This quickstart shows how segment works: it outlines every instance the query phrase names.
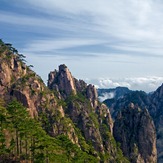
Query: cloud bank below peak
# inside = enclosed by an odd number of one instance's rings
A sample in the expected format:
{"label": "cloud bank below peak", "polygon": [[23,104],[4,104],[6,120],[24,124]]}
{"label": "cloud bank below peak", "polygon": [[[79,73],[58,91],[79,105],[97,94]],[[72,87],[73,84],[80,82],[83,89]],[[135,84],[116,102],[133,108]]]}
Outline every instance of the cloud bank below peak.
{"label": "cloud bank below peak", "polygon": [[150,76],[148,77],[137,77],[125,78],[117,79],[103,78],[92,80],[86,80],[89,82],[93,83],[98,88],[110,88],[123,87],[127,87],[132,90],[143,90],[148,93],[156,90],[163,82],[163,77]]}

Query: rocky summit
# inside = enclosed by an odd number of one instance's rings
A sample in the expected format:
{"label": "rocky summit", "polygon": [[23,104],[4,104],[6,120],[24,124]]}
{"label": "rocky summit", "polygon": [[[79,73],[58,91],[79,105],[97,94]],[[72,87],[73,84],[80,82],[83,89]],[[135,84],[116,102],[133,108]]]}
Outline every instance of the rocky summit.
{"label": "rocky summit", "polygon": [[[25,62],[25,57],[9,44],[6,44],[0,39],[0,121],[0,163],[19,162],[52,162],[63,163],[68,162],[117,163],[139,162],[146,163],[153,163],[157,162],[157,158],[155,126],[151,117],[146,109],[140,108],[133,104],[124,106],[123,110],[119,109],[115,118],[115,122],[113,121],[108,107],[104,104],[99,102],[97,91],[93,85],[85,83],[83,80],[79,80],[73,77],[67,66],[63,64],[59,66],[58,70],[50,71],[47,86],[43,83],[41,78],[30,68],[33,66],[27,66]],[[158,104],[160,93],[157,98],[153,100]]]}

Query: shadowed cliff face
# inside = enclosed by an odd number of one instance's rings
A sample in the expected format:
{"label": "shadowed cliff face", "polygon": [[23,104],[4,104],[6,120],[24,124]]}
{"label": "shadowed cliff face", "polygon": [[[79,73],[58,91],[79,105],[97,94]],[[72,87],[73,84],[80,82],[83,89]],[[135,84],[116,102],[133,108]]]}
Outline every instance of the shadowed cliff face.
{"label": "shadowed cliff face", "polygon": [[123,108],[125,108],[128,104],[132,102],[133,103],[141,108],[147,108],[154,122],[156,128],[157,140],[157,146],[158,162],[161,163],[163,162],[163,140],[163,117],[163,85],[161,85],[157,90],[150,94],[146,94],[145,92],[141,91],[136,91],[130,92],[125,95],[117,100],[113,100],[109,102],[109,100],[106,100],[106,105],[110,106],[111,108],[112,117],[115,118],[117,114],[117,112]]}
{"label": "shadowed cliff face", "polygon": [[154,120],[156,128],[157,134],[157,142],[158,158],[158,162],[161,163],[163,162],[163,142],[162,144],[163,140],[163,83],[151,96],[150,94],[151,104],[149,107],[149,111]]}
{"label": "shadowed cliff face", "polygon": [[155,127],[152,119],[149,114],[149,113],[146,109],[142,110],[138,107],[131,103],[129,106],[119,112],[116,119],[114,123],[113,133],[116,140],[117,141],[121,143],[121,147],[125,156],[129,158],[131,162],[136,163],[153,163],[157,162],[156,138],[156,136]]}

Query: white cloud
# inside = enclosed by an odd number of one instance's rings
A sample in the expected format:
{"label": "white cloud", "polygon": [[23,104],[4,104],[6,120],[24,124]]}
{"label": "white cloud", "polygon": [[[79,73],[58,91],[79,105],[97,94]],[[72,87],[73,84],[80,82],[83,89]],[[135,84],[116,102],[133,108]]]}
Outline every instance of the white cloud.
{"label": "white cloud", "polygon": [[110,99],[114,98],[115,94],[114,92],[109,92],[111,93],[104,93],[100,96],[98,98],[100,102],[102,102],[107,99]]}
{"label": "white cloud", "polygon": [[[130,78],[114,79],[104,79],[104,78],[102,79],[92,80],[93,85],[95,83],[100,88],[114,88],[119,86],[126,87],[127,87],[132,90],[143,90],[147,92],[150,92],[156,90],[163,82],[163,77],[151,76],[147,77],[136,77]],[[91,81],[91,80],[89,81],[90,83]]]}
{"label": "white cloud", "polygon": [[[74,75],[82,79],[88,77],[92,79],[102,77],[101,82],[95,82],[94,84],[104,87],[126,86],[130,88],[137,89],[141,88],[147,91],[152,90],[161,83],[162,77],[160,81],[157,77],[156,79],[149,77],[148,80],[137,78],[126,78],[127,76],[163,76],[162,72],[163,66],[162,62],[163,52],[163,9],[162,11],[163,3],[161,0],[97,0],[91,1],[93,0],[48,0],[44,1],[36,0],[13,0],[12,3],[18,7],[16,8],[10,8],[4,12],[2,9],[0,12],[1,33],[9,33],[8,36],[13,44],[15,40],[22,43],[23,39],[23,46],[17,48],[28,56],[28,60],[33,62],[36,67],[45,63],[45,57],[43,60],[40,56],[47,56],[51,55],[50,59],[47,57],[46,60],[49,69],[57,66],[63,62],[69,66],[74,73]],[[48,75],[46,74],[42,74],[45,70],[48,74],[48,71],[43,65],[37,72],[42,76]],[[106,75],[112,78],[107,79],[106,80]],[[110,80],[115,77],[117,80]],[[6,2],[6,4],[11,2]]]}
{"label": "white cloud", "polygon": [[13,12],[8,12],[0,11],[0,22],[9,24],[16,25],[20,28],[18,29],[22,29],[22,25],[24,27],[26,27],[27,32],[29,29],[29,27],[32,27],[33,32],[37,33],[37,31],[41,29],[43,35],[44,34],[49,34],[49,29],[52,37],[53,36],[52,29],[54,33],[54,29],[66,30],[67,32],[71,32],[75,30],[76,28],[79,29],[80,29],[80,25],[76,22],[71,22],[71,20],[69,20],[69,22],[58,20],[54,18],[48,18],[44,16],[34,16],[23,14],[25,15]]}
{"label": "white cloud", "polygon": [[117,80],[119,81],[114,80],[101,78],[100,80],[99,78],[99,87],[102,88],[113,88],[117,87],[122,86],[130,88],[131,86],[128,82],[124,81],[121,81]]}
{"label": "white cloud", "polygon": [[33,41],[26,45],[27,49],[24,48],[23,51],[28,52],[50,52],[56,50],[71,48],[80,46],[84,46],[95,45],[103,43],[103,41],[97,40],[86,39],[72,38],[67,38],[69,39],[63,38],[65,39],[50,40],[52,39],[43,40],[39,40]]}
{"label": "white cloud", "polygon": [[[7,12],[0,12],[0,21],[12,24],[35,27],[35,32],[39,31],[43,33],[41,39],[44,40],[47,38],[47,34],[50,39],[56,40],[61,38],[66,41],[67,37],[76,38],[81,38],[91,40],[103,40],[103,46],[107,45],[108,49],[111,48],[115,50],[131,52],[131,53],[135,52],[139,54],[149,53],[153,55],[157,55],[158,54],[162,56],[163,44],[163,12],[162,8],[163,4],[161,1],[149,0],[124,0],[120,1],[118,0],[110,1],[112,0],[93,0],[95,1],[87,0],[80,0],[76,1],[74,0],[49,0],[45,1],[35,0],[26,0],[22,1],[19,0],[19,3],[33,10],[41,12],[41,16],[25,15],[17,13]],[[56,29],[59,29],[59,37],[56,38],[54,35]],[[39,39],[34,41],[37,45],[40,41],[40,46],[43,42]],[[64,46],[69,46],[69,42],[63,42]],[[32,44],[27,44],[31,50],[33,49]],[[65,36],[61,36],[63,32]],[[51,33],[51,36],[48,35]]]}

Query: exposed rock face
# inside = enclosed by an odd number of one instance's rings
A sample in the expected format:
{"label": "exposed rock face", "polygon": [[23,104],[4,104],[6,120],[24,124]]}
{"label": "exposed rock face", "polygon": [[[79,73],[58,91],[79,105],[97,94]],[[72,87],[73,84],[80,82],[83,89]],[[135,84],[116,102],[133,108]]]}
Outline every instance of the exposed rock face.
{"label": "exposed rock face", "polygon": [[48,86],[51,89],[58,92],[60,94],[61,94],[64,99],[68,97],[68,96],[72,94],[76,95],[78,93],[84,93],[87,99],[89,99],[90,102],[92,107],[96,108],[98,104],[98,96],[97,91],[94,86],[90,84],[87,87],[87,84],[82,80],[78,80],[72,76],[70,71],[69,70],[65,64],[59,66],[59,70],[54,70],[54,71],[49,73]]}
{"label": "exposed rock face", "polygon": [[151,104],[149,106],[149,111],[154,120],[156,128],[157,134],[157,141],[158,157],[158,163],[162,163],[163,161],[163,142],[162,144],[163,140],[163,84],[151,95],[150,96]]}
{"label": "exposed rock face", "polygon": [[[66,65],[61,65],[60,64],[58,72],[56,69],[54,72],[50,72],[49,77],[48,83],[48,87],[53,90],[58,92],[58,94],[61,94],[61,98],[63,99],[69,98],[69,94],[70,96],[71,94],[72,98],[71,100],[68,99],[68,108],[66,109],[66,113],[68,113],[73,122],[81,129],[84,134],[85,139],[96,143],[93,144],[96,150],[100,152],[104,153],[104,149],[100,132],[98,128],[96,128],[95,123],[92,118],[97,118],[93,116],[96,116],[95,111],[97,107],[97,92],[93,85],[87,85],[84,81],[75,79],[71,74]],[[80,94],[81,97],[75,98],[75,95],[78,96],[77,93]],[[90,117],[90,114],[92,114],[92,117]],[[98,124],[98,120],[97,122],[96,126]]]}
{"label": "exposed rock face", "polygon": [[155,128],[153,121],[149,114],[149,113],[146,109],[142,110],[138,107],[131,103],[128,107],[124,109],[119,112],[116,119],[114,123],[113,132],[114,136],[116,140],[117,141],[121,143],[121,147],[124,154],[126,156],[130,159],[131,162],[136,163],[156,163],[157,161],[156,139],[156,135]]}
{"label": "exposed rock face", "polygon": [[0,60],[0,96],[4,96],[8,91],[8,90],[14,81],[18,79],[22,76],[26,74],[26,68],[25,64],[19,62],[18,58],[17,56],[13,56],[10,58],[6,58],[10,56],[6,50],[2,55],[1,53]]}
{"label": "exposed rock face", "polygon": [[60,65],[59,67],[59,71],[50,72],[49,77],[48,83],[48,87],[52,89],[56,89],[60,90],[61,93],[64,98],[65,98],[72,93],[72,94],[76,94],[76,90],[74,78],[72,76],[68,68],[64,65]]}
{"label": "exposed rock face", "polygon": [[98,104],[98,96],[96,88],[92,85],[91,84],[87,86],[86,93],[87,98],[90,100],[91,104],[92,107],[96,108]]}
{"label": "exposed rock face", "polygon": [[29,68],[31,67],[25,65],[18,54],[12,54],[14,53],[3,44],[3,51],[0,45],[0,98],[4,99],[7,103],[14,98],[15,98],[25,106],[28,110],[31,116],[31,117],[35,118],[40,121],[40,123],[45,131],[51,136],[55,137],[59,135],[65,135],[75,144],[88,154],[97,157],[99,161],[104,162],[116,162],[121,159],[121,163],[122,162],[126,163],[126,158],[124,158],[120,150],[116,145],[115,141],[112,135],[112,131],[113,123],[108,109],[105,105],[98,103],[97,98],[97,93],[95,88],[91,85],[87,86],[87,84],[82,80],[78,80],[73,77],[67,67],[64,65],[59,66],[59,70],[49,73],[49,79],[48,84],[49,88],[47,88],[39,76],[34,72]]}
{"label": "exposed rock face", "polygon": [[[96,152],[100,153],[103,155],[110,155],[109,160],[105,159],[105,161],[110,162],[115,162],[115,161],[117,157],[117,148],[115,144],[113,143],[114,139],[112,135],[113,122],[108,108],[103,104],[98,103],[98,98],[97,91],[93,85],[87,85],[84,81],[73,78],[70,72],[65,65],[60,65],[58,72],[56,69],[54,72],[50,72],[49,77],[48,84],[49,88],[55,92],[56,92],[61,95],[61,100],[67,101],[66,102],[68,107],[64,107],[65,113],[65,114],[69,116],[73,122],[80,130],[86,140],[90,142],[93,146]],[[128,160],[122,160],[120,161],[125,162]]]}
{"label": "exposed rock face", "polygon": [[150,94],[146,94],[145,92],[141,91],[133,91],[128,93],[121,98],[120,98],[116,100],[109,99],[105,101],[106,105],[110,108],[111,112],[113,118],[115,118],[119,110],[120,110],[132,102],[133,103],[141,108],[147,108],[150,114],[153,119],[154,123],[156,127],[157,141],[156,140],[157,144],[158,163],[162,163],[163,161],[163,151],[162,153],[163,147],[163,125],[163,85],[161,85],[157,90]]}
{"label": "exposed rock face", "polygon": [[62,106],[61,105],[59,106],[57,102],[57,97],[55,97],[53,93],[51,93],[45,85],[40,77],[27,66],[21,60],[18,55],[16,55],[12,54],[6,47],[6,50],[2,53],[0,53],[0,98],[4,99],[5,101],[9,101],[14,98],[15,98],[23,104],[28,110],[31,116],[41,120],[42,122],[42,115],[45,115],[47,119],[47,124],[44,124],[44,129],[52,136],[56,136],[62,134],[67,135],[71,141],[77,144],[78,144],[78,138],[75,131],[73,124],[65,117],[65,114]]}

